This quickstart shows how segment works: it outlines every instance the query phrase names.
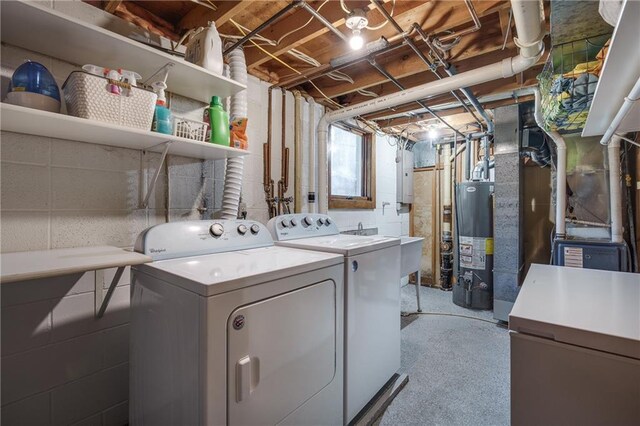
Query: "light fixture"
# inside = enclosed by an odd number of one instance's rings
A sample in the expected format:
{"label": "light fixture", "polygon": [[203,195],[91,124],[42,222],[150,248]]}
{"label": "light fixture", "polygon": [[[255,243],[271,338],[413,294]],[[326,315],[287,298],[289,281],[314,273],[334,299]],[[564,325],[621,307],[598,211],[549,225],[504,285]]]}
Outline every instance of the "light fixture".
{"label": "light fixture", "polygon": [[366,17],[365,12],[361,9],[355,9],[349,13],[346,19],[345,23],[348,28],[352,30],[352,35],[349,41],[349,45],[353,50],[357,50],[361,49],[364,45],[364,40],[361,35],[361,31],[368,25],[368,20]]}
{"label": "light fixture", "polygon": [[360,30],[354,30],[349,42],[350,47],[354,50],[359,50],[363,47],[364,43],[364,40],[360,34]]}
{"label": "light fixture", "polygon": [[438,132],[436,128],[432,126],[431,126],[428,131],[428,136],[431,141],[436,140],[438,137]]}

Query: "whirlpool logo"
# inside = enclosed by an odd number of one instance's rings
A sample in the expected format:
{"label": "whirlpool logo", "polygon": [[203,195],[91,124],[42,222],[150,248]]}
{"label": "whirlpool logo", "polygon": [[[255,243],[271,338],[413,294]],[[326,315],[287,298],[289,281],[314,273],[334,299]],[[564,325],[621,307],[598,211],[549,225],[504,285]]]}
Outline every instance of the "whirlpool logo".
{"label": "whirlpool logo", "polygon": [[150,251],[152,253],[162,253],[167,251],[166,248],[156,249],[155,248],[151,248]]}

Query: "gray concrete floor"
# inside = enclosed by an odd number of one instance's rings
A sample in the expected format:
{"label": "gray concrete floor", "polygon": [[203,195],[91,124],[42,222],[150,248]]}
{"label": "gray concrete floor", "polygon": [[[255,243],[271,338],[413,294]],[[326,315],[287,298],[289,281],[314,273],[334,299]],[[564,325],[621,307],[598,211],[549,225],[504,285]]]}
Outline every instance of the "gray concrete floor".
{"label": "gray concrete floor", "polygon": [[[409,382],[387,409],[378,423],[382,425],[508,425],[510,416],[509,347],[508,333],[506,329],[491,323],[453,316],[435,315],[420,315],[414,321],[412,317],[405,319],[402,334],[402,350],[401,373],[408,373]],[[421,293],[423,312],[466,315],[493,322],[492,312],[468,310],[454,305],[451,300],[451,293],[422,286]],[[412,284],[402,288],[402,310],[415,312],[416,308],[415,288]]]}

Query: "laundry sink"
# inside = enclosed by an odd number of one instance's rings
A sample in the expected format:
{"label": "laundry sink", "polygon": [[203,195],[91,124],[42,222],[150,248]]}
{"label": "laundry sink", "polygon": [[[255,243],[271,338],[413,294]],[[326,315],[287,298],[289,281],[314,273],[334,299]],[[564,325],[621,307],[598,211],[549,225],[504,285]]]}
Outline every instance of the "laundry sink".
{"label": "laundry sink", "polygon": [[423,237],[401,237],[401,276],[405,276],[420,270],[420,267],[422,252]]}

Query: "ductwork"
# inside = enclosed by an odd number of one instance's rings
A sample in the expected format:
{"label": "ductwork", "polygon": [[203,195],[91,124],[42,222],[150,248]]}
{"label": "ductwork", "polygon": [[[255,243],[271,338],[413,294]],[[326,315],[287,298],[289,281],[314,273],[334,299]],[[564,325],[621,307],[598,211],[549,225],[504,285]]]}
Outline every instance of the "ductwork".
{"label": "ductwork", "polygon": [[[244,159],[241,157],[227,159],[226,166],[222,205],[222,219],[237,219],[238,215],[242,186],[243,169]],[[230,68],[230,78],[245,86],[247,83],[247,72],[245,56],[242,48],[237,48],[229,52],[227,56]],[[230,117],[247,117],[247,90],[243,90],[231,97]]]}
{"label": "ductwork", "polygon": [[509,78],[533,66],[544,53],[544,12],[542,1],[518,0],[511,1],[518,38],[514,40],[520,48],[519,55],[499,62],[415,87],[327,113],[321,118],[318,127],[319,161],[318,168],[324,172],[319,174],[319,211],[326,214],[328,209],[327,164],[327,152],[328,128],[331,123],[378,111],[382,109],[412,102],[462,88],[472,86],[501,78]]}
{"label": "ductwork", "polygon": [[557,154],[556,175],[556,198],[555,221],[555,238],[560,239],[564,238],[566,234],[566,175],[567,153],[566,144],[563,137],[557,131],[547,131],[545,128],[541,110],[541,95],[538,87],[534,88],[535,104],[535,109],[534,114],[537,126],[549,136],[555,145]]}
{"label": "ductwork", "polygon": [[621,138],[614,134],[607,148],[608,152],[609,177],[610,193],[611,234],[611,242],[615,243],[619,243],[623,242],[622,207],[620,163],[620,146]]}

